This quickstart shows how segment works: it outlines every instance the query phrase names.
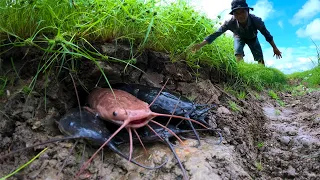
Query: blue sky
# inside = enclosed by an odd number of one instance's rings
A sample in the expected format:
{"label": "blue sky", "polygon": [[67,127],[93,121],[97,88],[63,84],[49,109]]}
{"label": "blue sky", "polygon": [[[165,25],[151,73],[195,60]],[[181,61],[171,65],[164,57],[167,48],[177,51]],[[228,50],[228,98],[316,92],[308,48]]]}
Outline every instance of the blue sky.
{"label": "blue sky", "polygon": [[[304,71],[313,68],[317,59],[317,50],[312,40],[320,47],[320,0],[301,0],[291,1],[269,0],[247,0],[248,5],[255,10],[250,12],[263,19],[267,28],[273,36],[277,46],[282,53],[283,59],[276,59],[273,55],[273,51],[269,43],[265,41],[264,36],[259,32],[258,37],[263,49],[266,65],[267,66],[276,68],[287,74],[295,72]],[[204,13],[210,18],[215,19],[219,14],[223,17],[221,21],[231,18],[229,14],[232,0],[191,0],[190,4],[200,11]],[[249,48],[245,45],[245,61],[249,63],[255,63]],[[232,32],[229,31],[226,33],[232,35]]]}

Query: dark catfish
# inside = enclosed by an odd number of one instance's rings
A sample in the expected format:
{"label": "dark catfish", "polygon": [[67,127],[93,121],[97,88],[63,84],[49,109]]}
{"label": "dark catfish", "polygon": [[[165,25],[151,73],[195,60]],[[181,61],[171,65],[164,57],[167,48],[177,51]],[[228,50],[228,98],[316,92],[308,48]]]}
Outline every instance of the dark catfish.
{"label": "dark catfish", "polygon": [[[105,122],[96,116],[89,112],[82,110],[84,111],[74,111],[70,113],[59,121],[59,127],[60,131],[69,136],[80,137],[84,138],[92,144],[97,146],[101,146],[107,140],[108,140],[111,134]],[[110,141],[107,145],[112,151],[116,153],[120,156],[128,160],[130,158],[124,154],[118,149],[113,141]],[[141,167],[148,169],[157,169],[162,167],[166,162],[165,162],[159,166],[153,167],[148,167],[141,164],[133,160],[129,161]]]}
{"label": "dark catfish", "polygon": [[[161,88],[145,86],[140,84],[119,83],[111,85],[113,88],[122,90],[127,92],[133,95],[139,99],[149,104],[153,103],[149,108],[154,112],[166,114],[172,114],[189,118],[196,120],[204,125],[209,126],[206,120],[208,110],[212,108],[215,105],[207,105],[197,104],[193,102],[187,98],[169,90],[163,89],[158,97],[156,96],[160,93]],[[191,121],[187,121],[190,126],[194,132],[198,140],[198,145],[200,145],[200,140],[199,136],[194,127]],[[157,97],[155,101],[154,100]]]}
{"label": "dark catfish", "polygon": [[[110,136],[110,132],[107,127],[104,121],[100,119],[91,113],[84,110],[80,111],[79,109],[74,109],[62,117],[58,122],[57,120],[59,130],[65,135],[67,135],[67,137],[56,139],[49,140],[47,141],[14,151],[4,156],[0,157],[0,159],[21,151],[41,145],[43,145],[59,141],[71,139],[84,139],[94,146],[101,146]],[[124,154],[118,149],[113,141],[110,141],[107,145],[112,151],[116,153],[120,156],[128,160],[130,158]],[[161,168],[167,161],[159,166],[153,167],[148,167],[137,162],[133,160],[129,161],[139,166],[148,169],[152,169],[150,170]]]}

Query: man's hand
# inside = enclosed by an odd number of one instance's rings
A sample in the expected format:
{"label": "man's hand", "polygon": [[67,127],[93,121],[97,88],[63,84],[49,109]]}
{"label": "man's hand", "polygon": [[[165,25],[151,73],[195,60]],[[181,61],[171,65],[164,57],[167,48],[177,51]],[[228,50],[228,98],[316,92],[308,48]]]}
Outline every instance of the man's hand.
{"label": "man's hand", "polygon": [[191,51],[194,53],[203,47],[202,46],[201,44],[196,44],[191,47]]}
{"label": "man's hand", "polygon": [[194,53],[203,47],[205,45],[209,43],[206,41],[204,41],[198,44],[196,44],[191,47],[191,51]]}
{"label": "man's hand", "polygon": [[281,53],[278,48],[273,48],[274,55],[273,56],[277,55],[276,56],[277,59],[283,58],[282,57]]}

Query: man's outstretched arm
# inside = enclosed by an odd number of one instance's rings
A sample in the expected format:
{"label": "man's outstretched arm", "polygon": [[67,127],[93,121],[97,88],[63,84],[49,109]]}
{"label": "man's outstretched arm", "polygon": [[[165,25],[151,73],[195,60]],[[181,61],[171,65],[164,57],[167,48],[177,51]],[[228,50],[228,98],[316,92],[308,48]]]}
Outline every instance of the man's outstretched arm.
{"label": "man's outstretched arm", "polygon": [[195,44],[195,45],[191,47],[191,49],[193,52],[197,51],[203,47],[203,46],[207,44],[211,44],[215,39],[228,30],[228,25],[229,21],[225,21],[224,23],[217,31],[210,35],[205,38],[201,43]]}
{"label": "man's outstretched arm", "polygon": [[279,50],[274,42],[273,37],[267,29],[264,23],[261,18],[260,18],[256,16],[252,16],[254,23],[256,27],[261,33],[265,38],[268,43],[269,41],[269,43],[272,47],[273,48],[274,56],[276,55],[277,60],[278,59],[282,58],[281,52]]}
{"label": "man's outstretched arm", "polygon": [[276,56],[277,59],[283,58],[282,57],[281,53],[275,44],[273,40],[272,40],[269,42],[273,49],[274,55],[273,56],[277,55]]}

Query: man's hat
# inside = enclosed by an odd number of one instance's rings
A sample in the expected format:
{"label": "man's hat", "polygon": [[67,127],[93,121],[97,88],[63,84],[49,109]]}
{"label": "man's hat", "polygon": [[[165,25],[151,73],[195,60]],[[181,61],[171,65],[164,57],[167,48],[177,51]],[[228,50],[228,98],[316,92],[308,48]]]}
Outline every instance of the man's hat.
{"label": "man's hat", "polygon": [[248,6],[248,5],[245,0],[233,0],[231,3],[231,12],[229,14],[233,15],[233,12],[238,9],[249,9],[253,10],[253,8],[249,7]]}

